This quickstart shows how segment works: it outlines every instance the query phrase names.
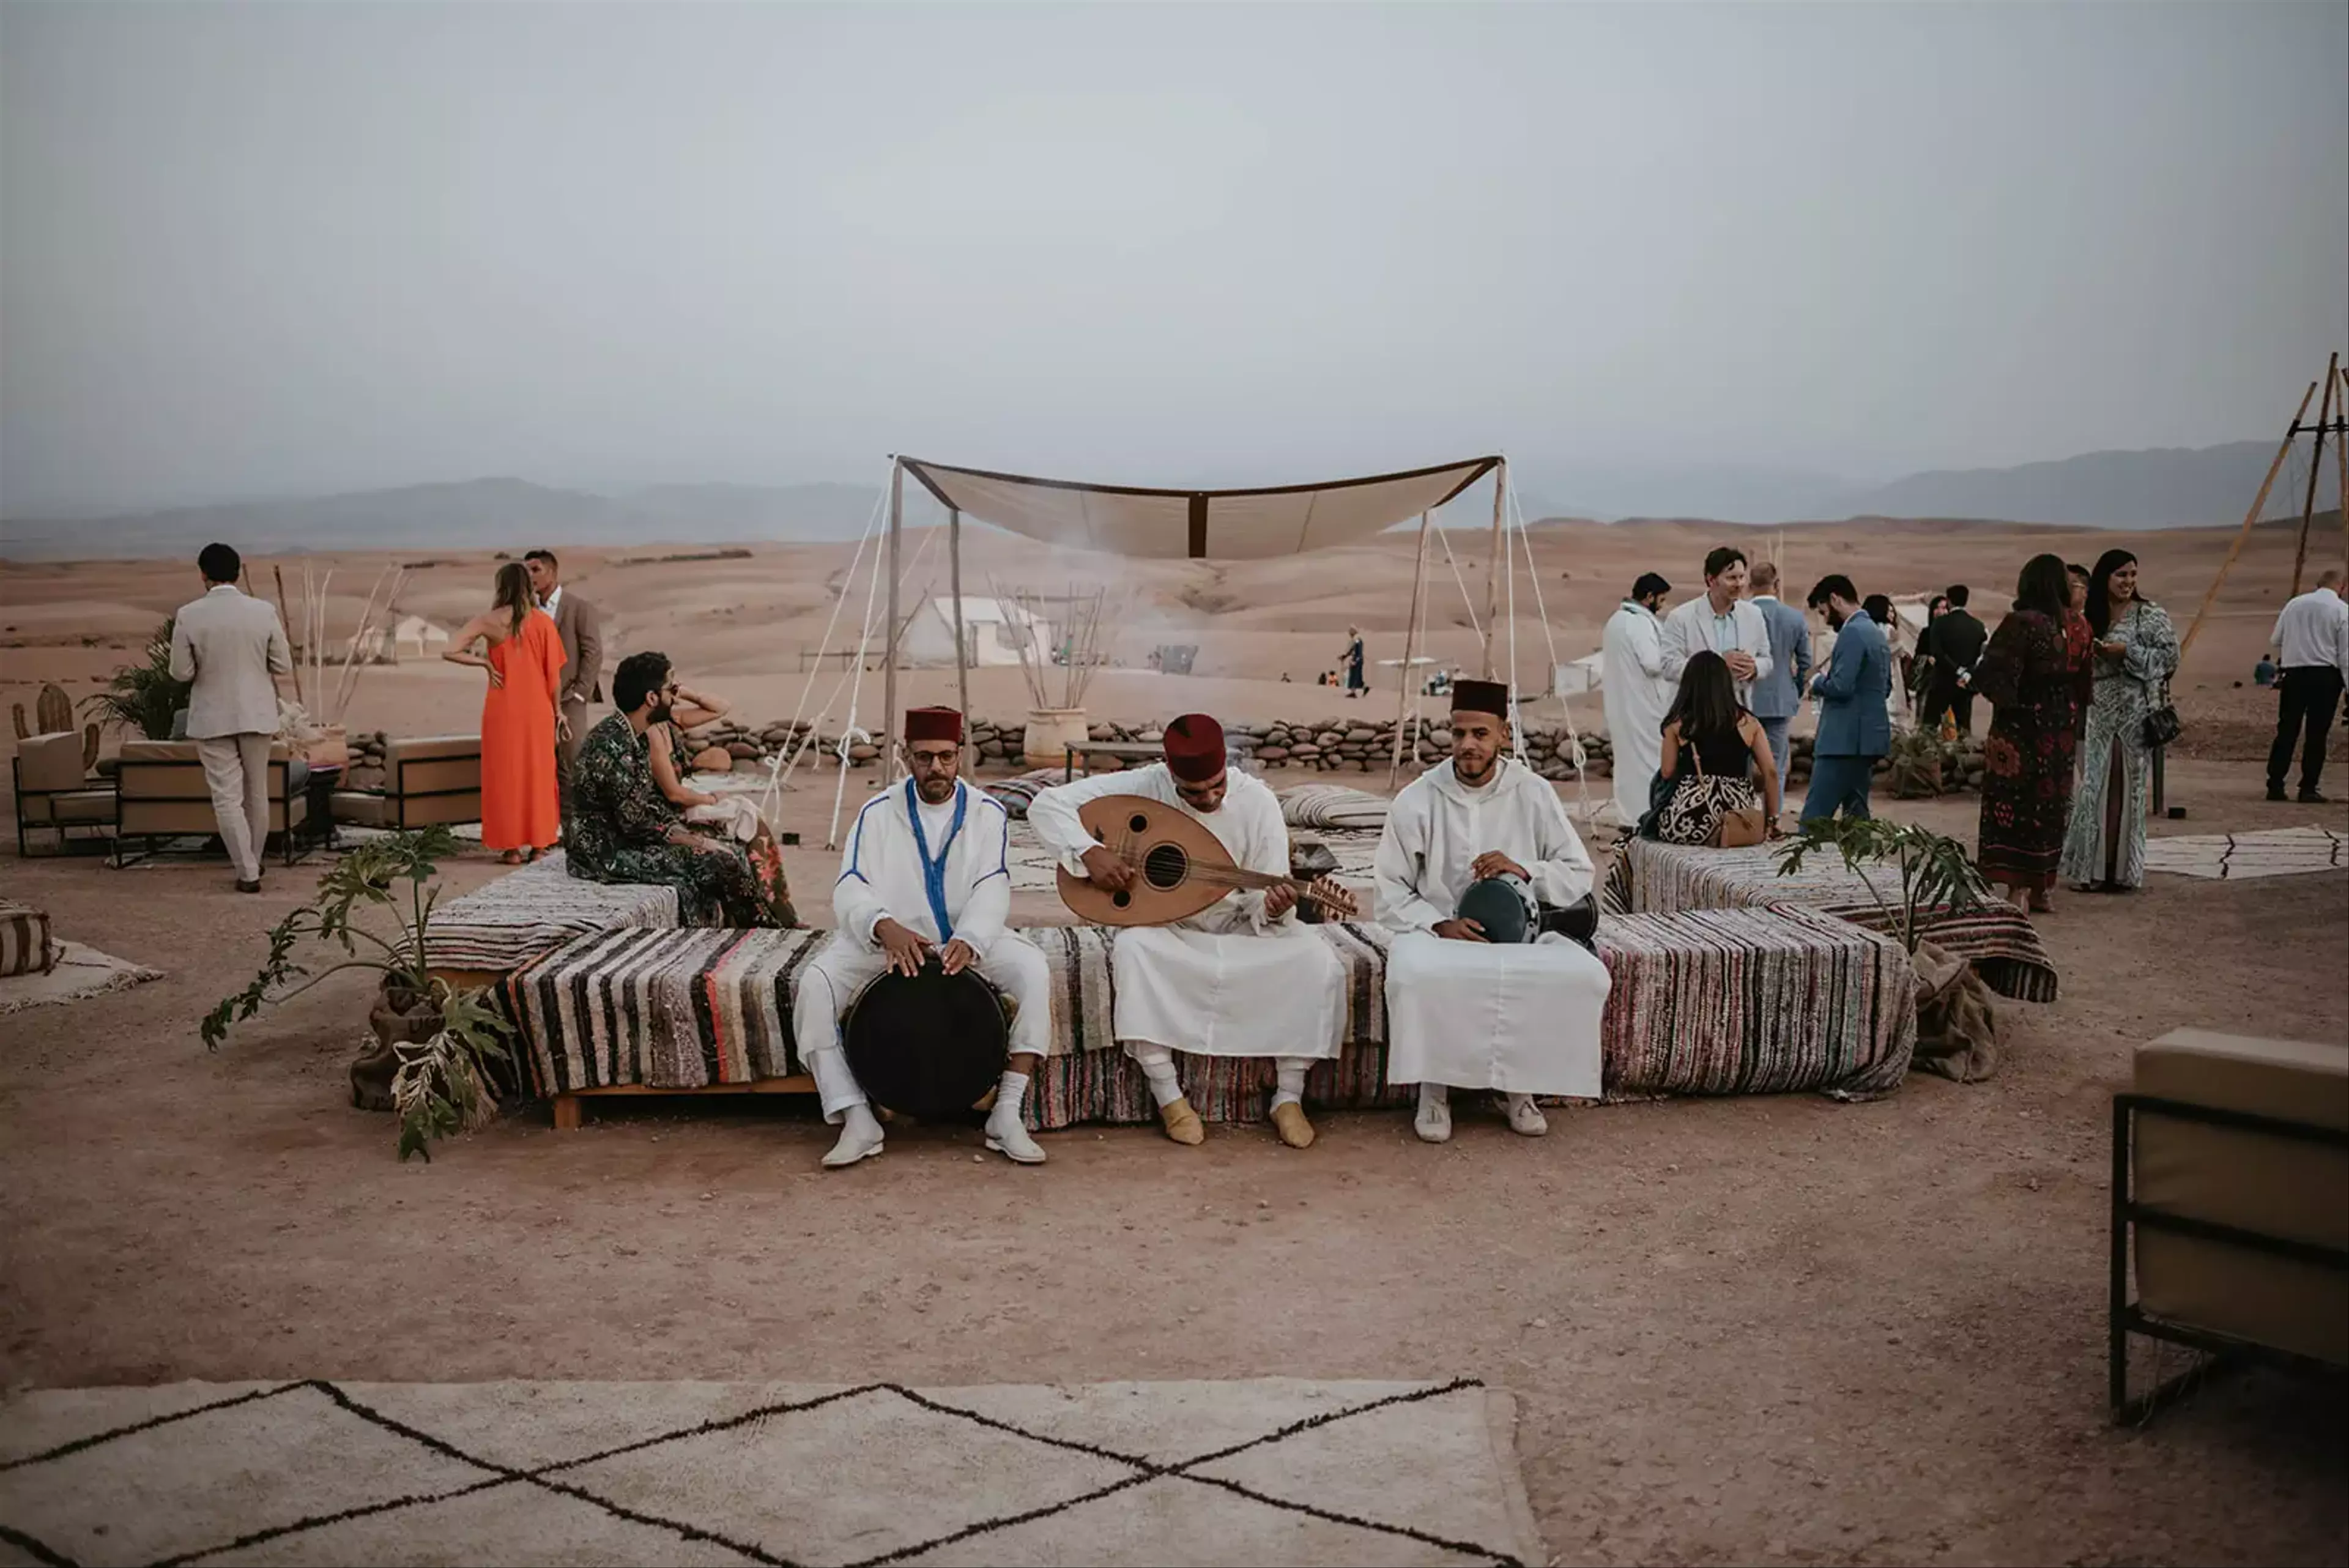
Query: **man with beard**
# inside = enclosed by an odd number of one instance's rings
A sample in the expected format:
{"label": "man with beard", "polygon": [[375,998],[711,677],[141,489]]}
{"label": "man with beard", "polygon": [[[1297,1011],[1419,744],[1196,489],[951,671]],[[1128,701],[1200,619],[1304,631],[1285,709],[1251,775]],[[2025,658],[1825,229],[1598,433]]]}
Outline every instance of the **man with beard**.
{"label": "man with beard", "polygon": [[1601,1090],[1600,1025],[1611,978],[1599,958],[1556,931],[1543,932],[1542,909],[1563,909],[1591,891],[1595,868],[1550,784],[1501,751],[1509,743],[1508,688],[1485,680],[1461,680],[1454,695],[1452,756],[1404,788],[1393,802],[1374,862],[1378,920],[1397,933],[1387,959],[1388,1083],[1421,1086],[1415,1130],[1424,1141],[1442,1143],[1451,1137],[1450,1088],[1491,1090],[1503,1096],[1510,1128],[1526,1137],[1547,1133],[1536,1095],[1597,1097]]}
{"label": "man with beard", "polygon": [[1601,688],[1610,748],[1616,811],[1626,829],[1635,826],[1651,808],[1651,788],[1661,765],[1661,730],[1674,696],[1676,681],[1667,677],[1659,618],[1671,586],[1659,573],[1642,573],[1603,631]]}
{"label": "man with beard", "polygon": [[[1018,1004],[1009,1054],[986,1127],[986,1146],[1021,1164],[1042,1164],[1047,1157],[1025,1129],[1021,1110],[1030,1079],[1049,1046],[1050,981],[1045,958],[1028,939],[1004,929],[1010,907],[1007,814],[999,802],[958,779],[963,715],[950,708],[917,708],[907,712],[905,732],[911,777],[867,803],[855,820],[833,896],[837,929],[797,981],[792,1023],[803,1059],[817,1083],[826,1119],[843,1126],[839,1140],[821,1163],[838,1169],[882,1151],[884,1133],[842,1049],[837,1023],[866,986],[887,971],[916,977],[935,957],[946,975],[972,970]],[[940,1039],[931,1048],[953,1051],[958,1043]]]}
{"label": "man with beard", "polygon": [[[1206,910],[1169,924],[1121,930],[1112,950],[1113,1032],[1147,1076],[1168,1137],[1189,1146],[1204,1141],[1204,1127],[1179,1085],[1173,1051],[1216,1056],[1273,1056],[1278,1072],[1270,1116],[1284,1145],[1303,1149],[1316,1136],[1300,1103],[1310,1064],[1338,1055],[1345,1020],[1343,965],[1330,946],[1294,919],[1296,890],[1285,883],[1262,890],[1236,889]],[[1164,761],[1139,770],[1098,775],[1039,793],[1029,811],[1039,837],[1070,872],[1112,892],[1130,887],[1137,872],[1095,839],[1079,818],[1079,807],[1098,796],[1133,794],[1174,805],[1207,827],[1243,870],[1288,876],[1289,840],[1278,801],[1260,779],[1227,772],[1224,732],[1216,719],[1189,713],[1170,722],[1164,733]]]}
{"label": "man with beard", "polygon": [[687,925],[740,927],[778,925],[754,870],[739,845],[695,834],[661,790],[652,772],[647,730],[668,720],[678,690],[667,655],[647,651],[624,659],[615,674],[612,691],[617,711],[599,722],[583,742],[573,772],[574,812],[565,849],[571,875],[593,881],[675,886],[682,919]]}
{"label": "man with beard", "polygon": [[1826,664],[1811,680],[1812,692],[1821,701],[1810,784],[1800,815],[1804,822],[1834,816],[1839,809],[1848,818],[1868,818],[1874,763],[1889,752],[1890,725],[1887,701],[1892,679],[1889,649],[1878,623],[1862,610],[1863,601],[1848,576],[1837,573],[1820,579],[1807,597],[1809,607],[1823,612],[1836,636]]}

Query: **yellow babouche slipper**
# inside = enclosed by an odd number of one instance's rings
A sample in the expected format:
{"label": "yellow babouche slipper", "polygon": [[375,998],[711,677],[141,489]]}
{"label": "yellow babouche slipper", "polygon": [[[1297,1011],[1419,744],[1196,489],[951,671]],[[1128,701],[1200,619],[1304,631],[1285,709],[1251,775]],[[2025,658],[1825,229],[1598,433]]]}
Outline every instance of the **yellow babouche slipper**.
{"label": "yellow babouche slipper", "polygon": [[1300,1105],[1293,1102],[1285,1102],[1271,1108],[1271,1119],[1282,1142],[1291,1148],[1301,1149],[1310,1147],[1316,1138],[1315,1130],[1305,1115]]}
{"label": "yellow babouche slipper", "polygon": [[1177,1143],[1193,1146],[1204,1143],[1204,1128],[1200,1118],[1185,1096],[1178,1098],[1158,1108],[1167,1136]]}

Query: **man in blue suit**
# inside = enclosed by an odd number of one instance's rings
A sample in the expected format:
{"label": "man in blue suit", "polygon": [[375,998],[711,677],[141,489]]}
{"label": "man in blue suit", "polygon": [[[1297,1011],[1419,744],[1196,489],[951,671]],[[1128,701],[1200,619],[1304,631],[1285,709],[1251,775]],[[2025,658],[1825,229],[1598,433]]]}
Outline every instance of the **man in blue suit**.
{"label": "man in blue suit", "polygon": [[1766,737],[1782,783],[1787,776],[1790,722],[1799,712],[1811,662],[1807,617],[1778,597],[1778,569],[1773,562],[1755,563],[1750,576],[1752,601],[1762,613],[1768,635],[1770,659],[1768,672],[1754,680],[1748,709],[1759,722]]}
{"label": "man in blue suit", "polygon": [[1831,817],[1840,809],[1847,817],[1868,818],[1874,763],[1889,753],[1890,728],[1887,702],[1892,679],[1889,652],[1881,628],[1862,609],[1859,595],[1848,577],[1838,573],[1821,579],[1806,598],[1811,608],[1822,610],[1837,637],[1826,667],[1811,680],[1811,691],[1822,701],[1810,785],[1801,814],[1802,821]]}

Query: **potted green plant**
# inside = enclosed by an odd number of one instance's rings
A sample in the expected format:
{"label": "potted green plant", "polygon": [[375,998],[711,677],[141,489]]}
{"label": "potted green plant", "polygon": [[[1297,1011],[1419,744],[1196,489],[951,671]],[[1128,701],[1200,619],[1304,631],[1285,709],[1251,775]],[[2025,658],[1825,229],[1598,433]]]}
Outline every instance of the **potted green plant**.
{"label": "potted green plant", "polygon": [[[1961,1083],[1991,1076],[1997,1065],[1995,1023],[1989,989],[1966,960],[1924,939],[1925,920],[1935,911],[1976,909],[1989,902],[1991,890],[1963,843],[1919,825],[1878,818],[1835,818],[1806,820],[1779,850],[1779,875],[1794,875],[1812,853],[1833,851],[1867,889],[1915,966],[1920,981],[1916,1064]],[[1878,881],[1898,877],[1897,900]]]}
{"label": "potted green plant", "polygon": [[103,723],[134,732],[149,740],[170,740],[175,714],[188,703],[192,683],[175,680],[171,673],[171,647],[175,622],[175,618],[165,619],[148,647],[144,664],[119,666],[106,690],[83,700],[85,709]]}
{"label": "potted green plant", "polygon": [[[369,969],[382,977],[369,1020],[376,1042],[351,1067],[354,1105],[395,1110],[399,1118],[398,1156],[422,1155],[429,1162],[432,1140],[484,1125],[495,1114],[494,1064],[509,1064],[512,1025],[486,989],[454,989],[429,971],[428,939],[431,912],[439,898],[437,863],[458,846],[450,829],[438,826],[369,840],[344,857],[320,878],[316,898],[289,912],[271,931],[268,956],[248,986],[220,1002],[203,1020],[200,1029],[207,1048],[216,1050],[233,1024],[301,994],[338,971]],[[296,949],[306,941],[321,943],[341,955],[315,971],[295,960]],[[371,908],[389,911],[400,923],[398,938],[388,938],[354,919]]]}

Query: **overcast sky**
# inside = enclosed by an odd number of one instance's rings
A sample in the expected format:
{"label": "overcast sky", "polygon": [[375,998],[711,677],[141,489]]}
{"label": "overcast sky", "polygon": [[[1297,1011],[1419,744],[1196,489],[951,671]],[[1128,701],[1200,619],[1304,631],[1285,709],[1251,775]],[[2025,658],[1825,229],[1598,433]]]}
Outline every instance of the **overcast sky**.
{"label": "overcast sky", "polygon": [[556,483],[876,479],[893,449],[980,466],[1149,483],[1301,479],[1506,449],[1531,491],[1580,465],[1736,463],[1857,476],[2273,435],[2349,326],[2349,6],[2328,5],[776,6],[3,5],[0,19],[0,513],[18,516],[510,474]]}

